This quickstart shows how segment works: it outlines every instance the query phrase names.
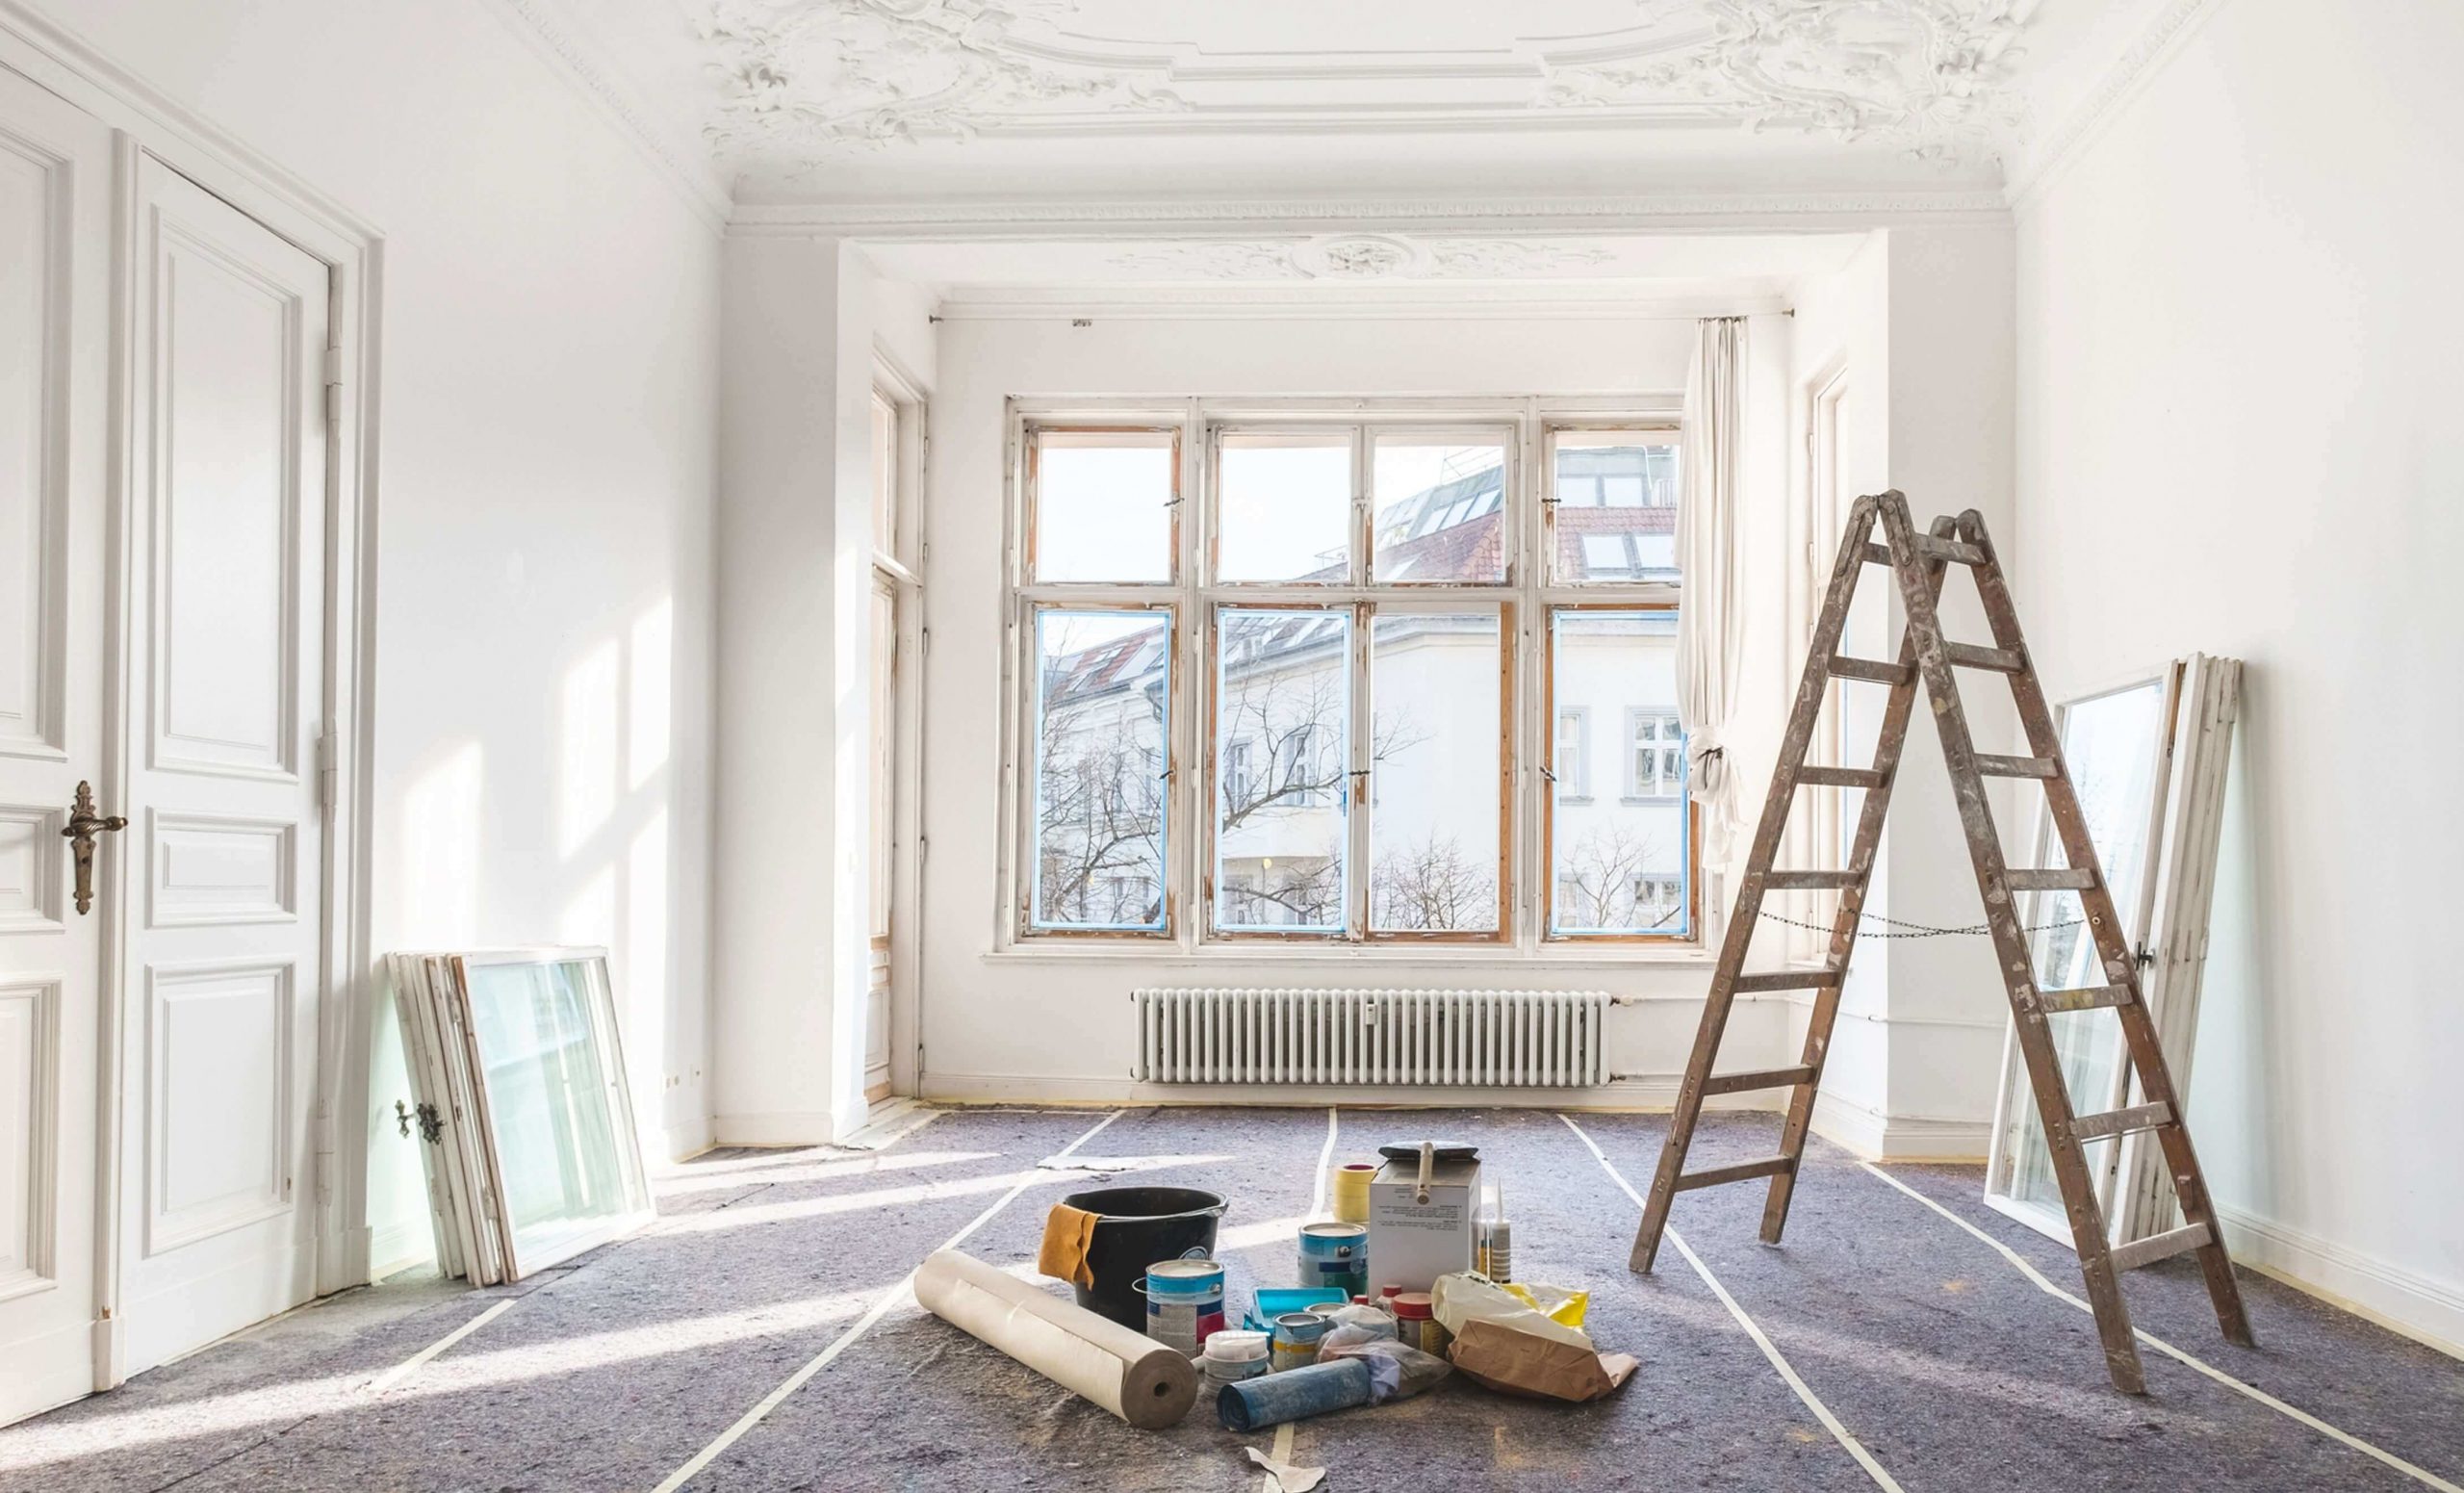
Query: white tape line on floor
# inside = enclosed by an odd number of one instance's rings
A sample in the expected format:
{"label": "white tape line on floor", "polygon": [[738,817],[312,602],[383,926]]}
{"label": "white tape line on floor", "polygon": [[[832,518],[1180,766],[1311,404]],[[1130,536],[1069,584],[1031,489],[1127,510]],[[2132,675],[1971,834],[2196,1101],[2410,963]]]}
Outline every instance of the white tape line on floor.
{"label": "white tape line on floor", "polygon": [[422,1367],[512,1307],[518,1298],[508,1298],[500,1300],[445,1336],[371,1382],[364,1393],[372,1396],[382,1394],[406,1378]]}
{"label": "white tape line on floor", "polygon": [[[2228,1374],[2142,1329],[2133,1328],[2138,1341],[2209,1377],[2309,1428],[2444,1493],[2464,1493],[2464,1488],[2354,1435],[2350,1434]],[[2012,1265],[2044,1292],[2092,1315],[2089,1301],[2060,1287],[2012,1248],[1932,1198],[1912,1188],[1873,1164],[1860,1161],[1864,1170],[1943,1217],[2003,1256]]]}
{"label": "white tape line on floor", "polygon": [[[886,1289],[860,1318],[759,1402],[727,1430],[656,1486],[653,1493],[674,1493],[845,1351],[912,1292],[914,1274],[912,1270],[895,1285]],[[1031,1171],[937,1248],[955,1248],[1029,1188],[1045,1179]],[[1126,1112],[1116,1109],[1056,1154],[1056,1159],[1070,1155]]]}
{"label": "white tape line on floor", "polygon": [[[1901,1486],[1805,1382],[1763,1331],[1743,1309],[1672,1225],[1664,1229],[1664,1237],[1673,1245],[1751,1338],[1779,1375],[1835,1439],[1852,1455],[1879,1487],[1889,1493],[1905,1493]],[[1557,1116],[1574,1131],[1617,1184],[1639,1208],[1646,1201],[1587,1133],[1567,1115]]]}

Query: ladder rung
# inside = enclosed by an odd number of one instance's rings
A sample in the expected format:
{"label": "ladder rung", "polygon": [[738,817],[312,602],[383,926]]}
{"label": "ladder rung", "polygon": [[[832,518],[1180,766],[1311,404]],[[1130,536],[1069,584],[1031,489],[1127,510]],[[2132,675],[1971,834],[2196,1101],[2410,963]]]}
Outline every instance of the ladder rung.
{"label": "ladder rung", "polygon": [[1863,881],[1862,873],[1851,870],[1773,870],[1763,873],[1763,887],[1769,890],[1835,890],[1852,888]]}
{"label": "ladder rung", "polygon": [[1807,765],[1797,769],[1795,781],[1800,785],[1861,787],[1877,787],[1883,785],[1884,775],[1876,769]]}
{"label": "ladder rung", "polygon": [[1887,566],[1893,565],[1892,557],[1886,545],[1877,542],[1868,542],[1864,548],[1864,562]]}
{"label": "ladder rung", "polygon": [[1833,654],[1828,664],[1828,672],[1835,677],[1862,680],[1897,684],[1907,682],[1913,674],[1912,666]]}
{"label": "ladder rung", "polygon": [[2095,885],[2095,874],[2089,870],[2068,868],[2008,869],[2003,873],[2007,888],[2014,891],[2048,891],[2092,889]]}
{"label": "ladder rung", "polygon": [[1973,759],[1983,775],[2014,778],[2051,779],[2057,775],[2058,767],[2055,759],[2043,758],[1997,756],[1978,753]]}
{"label": "ladder rung", "polygon": [[1740,974],[1732,985],[1732,990],[1738,992],[1815,989],[1839,985],[1841,978],[1839,971],[1821,968]]}
{"label": "ladder rung", "polygon": [[1776,1156],[1755,1161],[1711,1169],[1703,1171],[1680,1175],[1675,1181],[1674,1191],[1682,1192],[1737,1181],[1781,1174],[1794,1170],[1795,1159],[1785,1156]]}
{"label": "ladder rung", "polygon": [[1926,534],[1918,534],[1913,537],[1917,553],[1927,557],[1972,565],[1982,565],[1987,558],[1980,548],[1963,542],[1941,539]]}
{"label": "ladder rung", "polygon": [[2108,1256],[2116,1273],[2132,1269],[2199,1248],[2210,1242],[2211,1230],[2206,1223],[2193,1223],[2180,1228],[2112,1248]]}
{"label": "ladder rung", "polygon": [[2069,1012],[2125,1005],[2131,1001],[2130,987],[2118,985],[2101,986],[2056,991],[2040,991],[2038,996],[2039,1010],[2048,1013]]}
{"label": "ladder rung", "polygon": [[2171,1122],[2173,1114],[2169,1103],[2157,1102],[2076,1118],[2072,1125],[2073,1139],[2084,1142],[2130,1132],[2153,1129]]}
{"label": "ladder rung", "polygon": [[2022,656],[2015,652],[1964,643],[1945,642],[1943,646],[1945,656],[1950,663],[1957,666],[2013,674],[2020,673],[2025,663]]}
{"label": "ladder rung", "polygon": [[1812,1081],[1814,1071],[1810,1066],[1801,1065],[1778,1069],[1744,1071],[1710,1076],[1706,1080],[1703,1091],[1706,1096],[1799,1085]]}

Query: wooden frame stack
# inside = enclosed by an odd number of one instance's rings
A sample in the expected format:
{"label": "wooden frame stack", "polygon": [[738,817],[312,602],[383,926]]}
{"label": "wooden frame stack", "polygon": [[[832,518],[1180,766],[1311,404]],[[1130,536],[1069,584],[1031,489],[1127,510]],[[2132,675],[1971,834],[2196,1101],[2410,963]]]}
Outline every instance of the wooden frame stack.
{"label": "wooden frame stack", "polygon": [[[633,1231],[654,1217],[627,1083],[605,955],[601,949],[538,949],[451,954],[394,954],[388,958],[407,1066],[420,1103],[404,1128],[422,1142],[441,1272],[484,1286],[513,1281]],[[523,965],[573,967],[582,972],[590,1064],[552,1107],[535,1097],[492,1093],[484,1018],[475,1008],[473,970]],[[570,1196],[576,1179],[523,1177],[524,1188],[509,1186],[508,1167],[537,1167],[535,1154],[515,1154],[514,1139],[557,1131],[557,1121],[588,1109],[612,1151],[613,1195],[598,1197],[569,1220],[526,1218],[518,1198],[538,1196],[540,1180],[553,1180]],[[571,1154],[559,1146],[559,1172],[572,1172]]]}

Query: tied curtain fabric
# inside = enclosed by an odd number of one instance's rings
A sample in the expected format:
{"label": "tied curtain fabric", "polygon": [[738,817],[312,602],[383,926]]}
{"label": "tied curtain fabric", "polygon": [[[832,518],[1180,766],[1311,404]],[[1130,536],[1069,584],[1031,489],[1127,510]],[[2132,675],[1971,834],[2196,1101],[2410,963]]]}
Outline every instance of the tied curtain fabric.
{"label": "tied curtain fabric", "polygon": [[1705,865],[1725,865],[1735,831],[1736,782],[1722,737],[1732,713],[1742,644],[1735,545],[1742,401],[1743,318],[1706,318],[1699,322],[1697,352],[1688,376],[1682,419],[1680,496],[1675,541],[1684,588],[1677,631],[1675,673],[1678,711],[1685,734],[1691,797],[1702,809]]}

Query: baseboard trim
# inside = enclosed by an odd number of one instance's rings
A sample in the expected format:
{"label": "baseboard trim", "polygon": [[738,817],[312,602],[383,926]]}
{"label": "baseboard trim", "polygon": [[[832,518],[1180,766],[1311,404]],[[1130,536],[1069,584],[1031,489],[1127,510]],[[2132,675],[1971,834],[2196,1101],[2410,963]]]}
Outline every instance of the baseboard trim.
{"label": "baseboard trim", "polygon": [[803,1112],[757,1112],[746,1114],[718,1114],[710,1119],[710,1144],[716,1145],[783,1146],[829,1145],[836,1130],[832,1116],[826,1111]]}
{"label": "baseboard trim", "polygon": [[2450,1356],[2464,1358],[2464,1290],[2389,1264],[2315,1235],[2220,1202],[2218,1212],[2235,1261]]}
{"label": "baseboard trim", "polygon": [[1986,1158],[1990,1121],[1887,1115],[1818,1091],[1810,1124],[1814,1133],[1865,1160],[1880,1163],[1980,1163]]}
{"label": "baseboard trim", "polygon": [[[1191,1105],[1304,1107],[1336,1104],[1357,1108],[1476,1107],[1559,1109],[1597,1112],[1665,1112],[1673,1107],[1678,1086],[1676,1075],[1652,1075],[1617,1080],[1605,1085],[1564,1088],[1517,1088],[1458,1086],[1196,1085],[1142,1083],[1128,1079],[1071,1078],[1030,1075],[927,1073],[921,1085],[926,1102],[967,1104],[1030,1103],[1063,1105]],[[1770,1110],[1775,1106],[1749,1094],[1715,1097],[1707,1107],[1725,1110]]]}

